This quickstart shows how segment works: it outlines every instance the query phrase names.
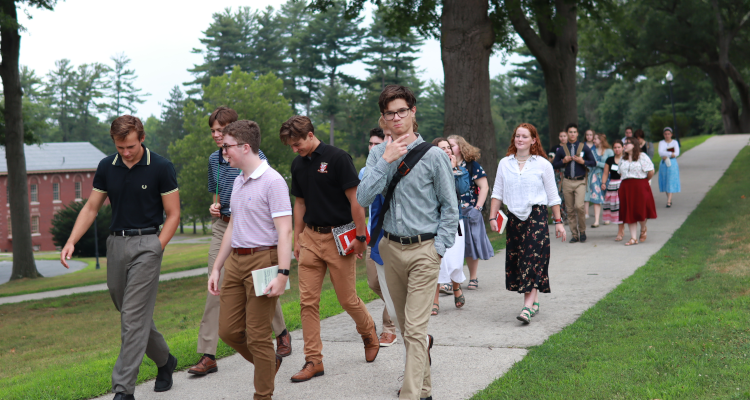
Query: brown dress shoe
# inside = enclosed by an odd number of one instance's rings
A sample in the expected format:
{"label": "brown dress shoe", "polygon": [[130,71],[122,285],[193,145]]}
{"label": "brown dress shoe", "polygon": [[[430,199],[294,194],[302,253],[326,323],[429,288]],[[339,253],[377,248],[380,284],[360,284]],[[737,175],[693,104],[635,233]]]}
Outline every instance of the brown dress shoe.
{"label": "brown dress shoe", "polygon": [[322,362],[315,363],[308,361],[298,373],[291,377],[291,382],[302,382],[307,381],[315,377],[324,375],[324,368]]}
{"label": "brown dress shoe", "polygon": [[373,362],[376,358],[378,354],[380,348],[380,344],[378,338],[375,325],[373,323],[373,331],[370,333],[365,335],[361,335],[364,344],[365,352],[365,356],[366,362]]}
{"label": "brown dress shoe", "polygon": [[397,341],[397,336],[394,334],[386,332],[382,332],[379,339],[379,343],[381,347],[388,347],[396,343]]}
{"label": "brown dress shoe", "polygon": [[276,355],[282,357],[286,357],[292,354],[291,340],[291,336],[288,331],[282,336],[277,336],[276,340],[277,342]]}
{"label": "brown dress shoe", "polygon": [[188,373],[202,376],[211,373],[218,372],[218,367],[216,361],[211,359],[207,356],[202,356],[199,362],[188,370]]}

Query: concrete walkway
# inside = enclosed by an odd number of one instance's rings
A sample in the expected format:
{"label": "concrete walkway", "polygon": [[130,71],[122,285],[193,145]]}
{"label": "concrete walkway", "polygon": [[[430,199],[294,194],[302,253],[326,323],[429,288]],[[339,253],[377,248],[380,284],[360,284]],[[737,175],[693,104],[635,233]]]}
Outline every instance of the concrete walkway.
{"label": "concrete walkway", "polygon": [[[461,310],[454,308],[452,298],[442,297],[440,314],[432,318],[429,330],[435,337],[435,346],[432,351],[433,398],[441,400],[467,399],[503,374],[526,354],[528,347],[542,344],[547,338],[571,323],[642,265],[663,246],[721,176],[742,147],[748,144],[749,135],[729,135],[712,138],[680,157],[682,193],[674,195],[673,208],[665,208],[666,197],[658,191],[658,177],[654,177],[652,186],[657,207],[658,219],[649,222],[648,241],[633,247],[625,247],[622,242],[613,242],[617,227],[612,225],[587,230],[588,241],[584,244],[571,244],[552,240],[550,278],[552,293],[540,296],[541,312],[526,327],[515,319],[522,307],[522,295],[504,290],[504,252],[500,252],[492,260],[480,262],[480,290],[465,291],[467,303]],[[304,383],[292,384],[289,379],[304,363],[301,331],[292,332],[294,353],[284,360],[276,380],[275,399],[394,399],[399,388],[404,356],[402,344],[382,349],[376,361],[368,365],[364,360],[362,344],[349,315],[342,314],[322,321],[325,375]],[[175,374],[175,384],[171,391],[161,394],[153,392],[153,380],[136,388],[137,399],[247,399],[252,397],[253,366],[236,354],[219,361],[220,372],[201,378],[190,376],[184,371]],[[379,327],[383,302],[377,299],[368,306]],[[112,394],[100,398],[110,399]]]}
{"label": "concrete walkway", "polygon": [[[60,262],[56,260],[35,260],[36,268],[41,275],[45,277],[51,277],[70,273],[78,271],[86,267],[87,263],[80,261],[71,260],[69,263],[70,269],[60,268],[61,266]],[[13,261],[0,261],[0,284],[8,282],[12,273]]]}

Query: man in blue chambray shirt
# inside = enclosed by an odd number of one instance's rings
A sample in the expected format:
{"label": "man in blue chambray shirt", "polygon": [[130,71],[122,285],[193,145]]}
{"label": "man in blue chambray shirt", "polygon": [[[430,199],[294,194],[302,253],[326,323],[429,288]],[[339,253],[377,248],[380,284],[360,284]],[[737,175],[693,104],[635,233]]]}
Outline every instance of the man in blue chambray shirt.
{"label": "man in blue chambray shirt", "polygon": [[[431,399],[431,385],[430,362],[428,350],[433,340],[427,334],[431,305],[437,284],[442,254],[454,244],[459,215],[451,164],[447,155],[436,146],[428,150],[396,187],[387,212],[382,216],[384,236],[378,247],[385,265],[386,281],[403,335],[407,355],[402,388],[399,394],[400,399]],[[378,103],[381,113],[393,137],[388,142],[374,147],[368,157],[367,168],[357,190],[357,201],[363,206],[369,206],[378,194],[385,194],[389,184],[399,165],[408,152],[425,141],[416,133],[416,98],[408,87],[397,85],[387,85],[381,94]]]}

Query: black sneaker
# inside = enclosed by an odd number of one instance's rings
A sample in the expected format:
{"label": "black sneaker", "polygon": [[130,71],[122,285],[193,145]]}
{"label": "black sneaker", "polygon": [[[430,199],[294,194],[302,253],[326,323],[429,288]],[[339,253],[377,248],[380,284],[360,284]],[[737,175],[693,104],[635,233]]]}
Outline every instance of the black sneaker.
{"label": "black sneaker", "polygon": [[570,239],[569,243],[575,243],[579,242],[579,239],[575,237],[571,239]]}
{"label": "black sneaker", "polygon": [[119,392],[115,394],[114,400],[133,400],[135,399],[133,394],[127,394]]}
{"label": "black sneaker", "polygon": [[173,373],[176,368],[177,364],[177,359],[173,355],[169,354],[167,363],[163,366],[158,368],[158,370],[154,388],[154,391],[158,392],[162,392],[167,391],[171,389],[173,384]]}
{"label": "black sneaker", "polygon": [[587,238],[585,233],[582,233],[580,236],[580,242],[583,243],[585,242]]}

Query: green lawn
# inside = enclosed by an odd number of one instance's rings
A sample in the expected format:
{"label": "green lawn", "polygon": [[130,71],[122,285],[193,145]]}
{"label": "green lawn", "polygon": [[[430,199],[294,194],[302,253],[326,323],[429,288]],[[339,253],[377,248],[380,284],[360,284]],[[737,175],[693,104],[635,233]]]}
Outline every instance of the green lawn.
{"label": "green lawn", "polygon": [[530,348],[527,356],[502,377],[474,396],[474,400],[491,399],[750,399],[750,242],[750,176],[746,171],[750,158],[750,148],[745,146],[721,179],[663,248],[642,267],[573,323],[538,346]]}
{"label": "green lawn", "polygon": [[[106,257],[100,257],[100,270],[95,270],[95,260],[92,256],[85,258],[72,258],[76,260],[85,262],[89,265],[82,270],[67,274],[46,278],[14,280],[0,285],[0,297],[47,291],[74,287],[91,285],[106,282],[106,270],[107,262]],[[165,250],[161,271],[162,273],[173,272],[203,267],[207,267],[207,257],[209,244],[202,243],[198,244],[169,244]],[[59,260],[59,255],[43,255],[40,259],[50,259]],[[61,264],[59,268],[64,268]]]}
{"label": "green lawn", "polygon": [[[0,366],[0,399],[85,399],[104,394],[111,388],[110,374],[119,350],[119,315],[113,307],[108,292],[97,292],[0,306]],[[179,369],[186,369],[198,361],[199,355],[195,352],[198,327],[203,311],[206,293],[206,276],[161,282],[155,312],[155,322],[169,343],[172,352],[179,360]],[[291,289],[281,297],[287,328],[292,331],[301,327],[296,264],[292,261]],[[343,313],[328,278],[325,279],[321,304],[321,318]],[[377,297],[367,286],[364,260],[357,260],[357,292],[366,303]],[[139,382],[155,378],[156,367],[145,357],[139,376]],[[504,248],[504,237],[496,234],[489,235],[495,248]],[[218,356],[222,358],[235,352],[220,341]],[[198,259],[202,261],[208,248],[204,248]]]}

